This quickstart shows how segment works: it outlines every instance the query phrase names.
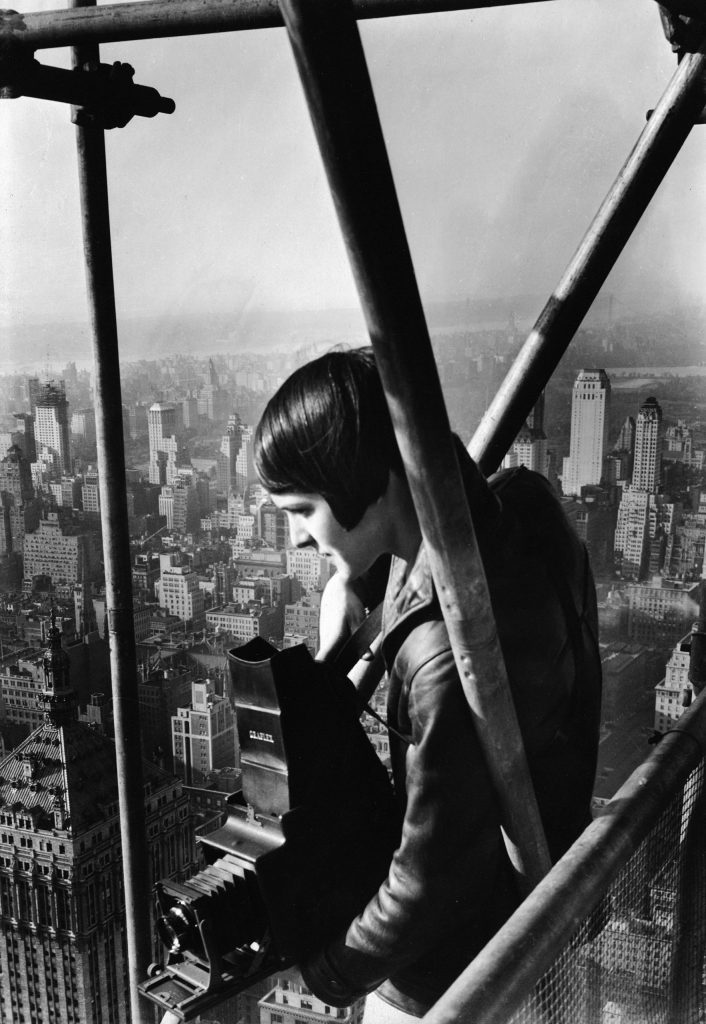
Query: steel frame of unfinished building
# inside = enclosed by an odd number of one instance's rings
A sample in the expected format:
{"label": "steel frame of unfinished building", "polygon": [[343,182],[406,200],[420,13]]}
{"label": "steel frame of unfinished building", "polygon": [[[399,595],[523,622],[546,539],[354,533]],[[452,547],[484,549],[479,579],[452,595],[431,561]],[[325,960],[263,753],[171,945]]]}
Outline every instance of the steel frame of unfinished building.
{"label": "steel frame of unfinished building", "polygon": [[[95,7],[93,0],[71,0],[69,9],[33,14],[0,13],[0,40],[28,51],[70,45],[75,69],[98,59],[99,42],[286,26],[303,85],[432,566],[461,681],[473,714],[482,719],[485,753],[503,808],[503,823],[519,881],[529,893],[549,871],[549,861],[489,603],[485,578],[455,456],[443,398],[357,25],[359,19],[498,6],[534,0],[160,0]],[[108,628],[110,638],[133,1021],[146,1021],[151,1016],[137,996],[137,983],[144,978],[151,956],[137,692],[118,351],[104,139],[101,127],[76,126],[85,259],[95,361],[98,456],[103,517]],[[519,430],[704,107],[706,58],[703,41],[682,55],[674,75],[470,443],[469,450],[485,472],[495,468]],[[474,979],[463,977],[429,1014],[435,1022],[467,1014]],[[612,870],[612,854],[596,858],[604,832],[591,839],[593,884]],[[665,5],[687,15],[702,13],[698,0],[673,0]],[[532,896],[535,908],[548,884],[553,893],[556,866]],[[479,957],[473,978],[482,970],[492,975],[488,960]],[[529,984],[526,971],[517,973],[518,983]],[[491,961],[507,965],[502,950]],[[496,987],[507,990],[507,977]]]}

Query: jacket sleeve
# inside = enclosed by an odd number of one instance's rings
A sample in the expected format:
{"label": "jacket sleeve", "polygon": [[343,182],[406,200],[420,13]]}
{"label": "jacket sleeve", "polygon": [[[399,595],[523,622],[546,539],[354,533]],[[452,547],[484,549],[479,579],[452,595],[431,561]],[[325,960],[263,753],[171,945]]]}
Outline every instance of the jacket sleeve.
{"label": "jacket sleeve", "polygon": [[[434,948],[451,933],[472,933],[475,917],[486,918],[501,858],[504,857],[496,802],[448,642],[440,650],[439,631],[446,631],[437,621],[418,625],[400,650],[394,668],[404,681],[400,707],[408,709],[408,722],[403,717],[396,725],[412,734],[406,760],[407,801],[400,845],[395,853],[385,883],[347,931],[301,969],[304,977],[313,992],[333,1005],[347,1005]],[[418,652],[437,650],[420,664]],[[416,665],[412,679],[407,679],[411,659]]]}

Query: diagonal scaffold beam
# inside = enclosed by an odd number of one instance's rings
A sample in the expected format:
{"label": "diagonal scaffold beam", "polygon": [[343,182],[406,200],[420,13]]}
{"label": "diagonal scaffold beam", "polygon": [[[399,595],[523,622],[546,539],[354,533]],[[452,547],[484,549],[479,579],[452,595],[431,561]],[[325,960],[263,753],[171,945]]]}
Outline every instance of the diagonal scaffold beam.
{"label": "diagonal scaffold beam", "polygon": [[[20,14],[10,11],[0,12],[0,36],[9,33],[31,50],[89,43],[97,43],[282,27],[284,22],[276,0],[146,0],[142,2],[117,3],[94,8],[66,9]],[[371,19],[548,2],[548,0],[353,0],[356,19]]]}
{"label": "diagonal scaffold beam", "polygon": [[375,354],[459,674],[498,799],[507,845],[521,891],[528,892],[549,869],[550,861],[489,598],[487,584],[462,480],[371,84],[352,5],[346,0],[280,0],[290,39]]}

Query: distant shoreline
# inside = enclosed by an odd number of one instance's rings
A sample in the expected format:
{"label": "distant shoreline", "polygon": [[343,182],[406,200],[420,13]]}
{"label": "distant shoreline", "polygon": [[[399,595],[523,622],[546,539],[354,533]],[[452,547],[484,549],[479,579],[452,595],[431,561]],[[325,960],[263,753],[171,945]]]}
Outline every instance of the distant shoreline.
{"label": "distant shoreline", "polygon": [[611,376],[650,378],[661,378],[667,376],[685,377],[690,376],[706,376],[706,364],[681,366],[637,367],[615,367],[605,366],[606,373]]}

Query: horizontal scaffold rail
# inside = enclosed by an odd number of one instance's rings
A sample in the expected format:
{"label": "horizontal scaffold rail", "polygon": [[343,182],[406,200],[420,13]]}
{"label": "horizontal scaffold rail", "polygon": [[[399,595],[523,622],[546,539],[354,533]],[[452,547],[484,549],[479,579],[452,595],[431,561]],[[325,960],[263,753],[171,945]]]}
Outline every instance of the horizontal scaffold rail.
{"label": "horizontal scaffold rail", "polygon": [[[121,3],[92,8],[62,9],[18,15],[8,10],[0,15],[0,33],[10,32],[32,49],[48,48],[89,43],[100,43],[278,27],[284,24],[277,0],[146,0],[142,2]],[[373,19],[406,15],[447,12],[541,2],[548,0],[353,0],[356,19]]]}
{"label": "horizontal scaffold rail", "polygon": [[587,829],[424,1018],[424,1024],[457,1024],[463,1020],[479,1024],[498,1024],[509,1021],[571,939],[577,928],[594,911],[622,867],[636,851],[666,808],[677,799],[689,776],[706,755],[706,694],[702,694],[664,737],[649,758],[639,766]]}

